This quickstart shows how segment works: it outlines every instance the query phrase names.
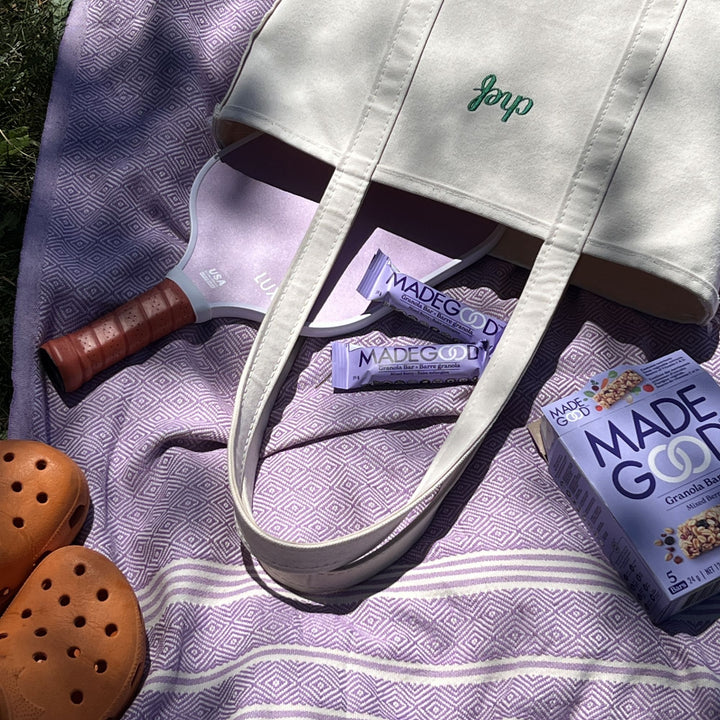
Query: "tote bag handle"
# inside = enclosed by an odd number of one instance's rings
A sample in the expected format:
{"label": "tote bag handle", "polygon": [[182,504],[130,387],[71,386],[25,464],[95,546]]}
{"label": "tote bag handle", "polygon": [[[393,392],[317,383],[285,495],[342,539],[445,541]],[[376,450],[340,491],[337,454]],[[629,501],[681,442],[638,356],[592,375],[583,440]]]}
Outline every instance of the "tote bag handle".
{"label": "tote bag handle", "polygon": [[336,168],[300,248],[259,329],[239,382],[229,446],[229,473],[238,524],[244,543],[274,579],[300,592],[322,594],[343,589],[368,578],[401,556],[422,534],[448,491],[453,487],[512,394],[540,344],[582,251],[628,138],[677,21],[682,3],[660,0],[647,2],[581,152],[553,227],[542,246],[502,338],[449,435],[410,499],[365,529],[323,542],[305,544],[285,541],[264,531],[253,517],[253,492],[264,432],[274,400],[294,358],[300,332],[340,250],[343,241],[362,202],[404,100],[423,49],[443,0],[407,0],[395,29],[394,38],[348,148]]}

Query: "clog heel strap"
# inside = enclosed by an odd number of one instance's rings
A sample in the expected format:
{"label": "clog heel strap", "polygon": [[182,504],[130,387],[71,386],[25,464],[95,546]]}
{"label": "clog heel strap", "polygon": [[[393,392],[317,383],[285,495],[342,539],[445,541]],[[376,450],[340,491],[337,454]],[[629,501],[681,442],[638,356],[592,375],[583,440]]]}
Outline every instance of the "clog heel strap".
{"label": "clog heel strap", "polygon": [[0,444],[0,611],[5,607],[39,561],[45,554],[72,542],[82,527],[89,510],[89,493],[86,478],[77,464],[61,451],[38,441],[22,440],[2,440]]}
{"label": "clog heel strap", "polygon": [[132,700],[142,682],[146,658],[146,638],[144,624],[135,594],[127,580],[116,566],[103,555],[82,546],[66,546],[51,553],[35,569],[0,618],[0,698],[5,699],[0,704],[0,720],[117,720]]}

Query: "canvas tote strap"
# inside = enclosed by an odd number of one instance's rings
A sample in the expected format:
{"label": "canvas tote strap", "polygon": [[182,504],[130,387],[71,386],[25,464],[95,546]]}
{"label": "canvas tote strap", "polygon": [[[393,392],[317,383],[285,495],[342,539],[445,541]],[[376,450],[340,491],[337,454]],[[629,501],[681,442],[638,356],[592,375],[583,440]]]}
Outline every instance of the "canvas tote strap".
{"label": "canvas tote strap", "polygon": [[407,0],[395,29],[395,36],[348,149],[334,173],[299,250],[259,330],[239,383],[229,447],[230,480],[240,532],[248,548],[275,579],[302,592],[323,593],[346,588],[372,575],[402,555],[420,537],[440,503],[466,467],[530,363],[551,320],[592,227],[627,140],[684,5],[684,0],[646,0],[623,58],[610,85],[569,184],[554,225],[539,254],[500,343],[443,446],[409,500],[366,529],[325,542],[306,544],[287,542],[264,531],[253,518],[253,492],[264,431],[274,401],[291,364],[302,327],[328,275],[368,187],[399,112],[443,0]]}

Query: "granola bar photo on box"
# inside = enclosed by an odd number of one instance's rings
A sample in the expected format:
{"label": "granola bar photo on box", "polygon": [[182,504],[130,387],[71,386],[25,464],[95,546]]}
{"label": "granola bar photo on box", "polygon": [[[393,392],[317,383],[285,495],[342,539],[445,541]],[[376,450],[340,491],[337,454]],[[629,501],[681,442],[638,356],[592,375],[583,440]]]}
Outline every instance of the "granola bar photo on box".
{"label": "granola bar photo on box", "polygon": [[685,555],[689,559],[697,558],[702,554],[720,546],[720,505],[716,505],[693,516],[678,526],[679,545]]}

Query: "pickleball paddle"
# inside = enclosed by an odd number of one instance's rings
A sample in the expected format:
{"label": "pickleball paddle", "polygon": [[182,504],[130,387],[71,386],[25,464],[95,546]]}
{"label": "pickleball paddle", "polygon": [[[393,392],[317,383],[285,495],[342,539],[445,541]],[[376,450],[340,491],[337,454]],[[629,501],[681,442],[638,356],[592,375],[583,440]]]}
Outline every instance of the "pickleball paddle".
{"label": "pickleball paddle", "polygon": [[[96,374],[185,325],[222,317],[261,321],[304,236],[334,168],[265,134],[244,139],[216,153],[201,169],[192,185],[190,203],[191,232],[187,248],[179,262],[158,285],[78,330],[44,343],[40,349],[42,360],[55,385],[66,392],[76,390]],[[380,248],[410,275],[434,285],[488,253],[503,231],[492,221],[377,183],[371,187],[303,334],[310,336],[336,336],[359,330],[389,310],[369,303],[355,290],[376,250]]]}

